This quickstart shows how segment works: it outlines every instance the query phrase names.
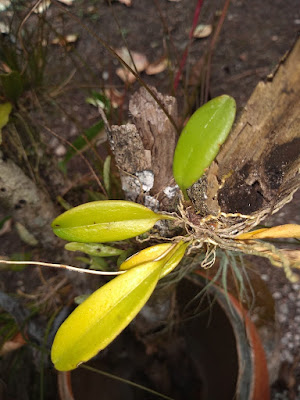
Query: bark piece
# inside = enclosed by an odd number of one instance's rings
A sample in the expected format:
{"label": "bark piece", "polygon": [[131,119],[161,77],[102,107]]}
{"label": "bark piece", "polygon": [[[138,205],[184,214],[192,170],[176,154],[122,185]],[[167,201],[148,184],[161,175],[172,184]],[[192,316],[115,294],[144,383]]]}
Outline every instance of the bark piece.
{"label": "bark piece", "polygon": [[[227,213],[238,213],[255,216],[255,223],[259,222],[267,215],[275,212],[291,199],[293,194],[300,187],[300,118],[299,114],[300,104],[300,40],[297,41],[289,55],[283,59],[274,75],[268,77],[267,82],[260,82],[255,89],[232,132],[205,176],[202,180],[206,181],[205,200],[201,200],[196,209],[203,215],[208,214],[216,214],[221,211]],[[197,197],[191,193],[192,200],[196,204]],[[253,220],[248,220],[245,225],[251,225]],[[193,187],[191,191],[196,191]]]}
{"label": "bark piece", "polygon": [[[170,189],[175,186],[172,171],[173,156],[176,143],[176,131],[166,115],[153,98],[144,88],[142,88],[132,96],[129,106],[129,111],[132,116],[134,124],[128,124],[120,126],[112,126],[108,136],[109,142],[115,157],[116,163],[120,171],[122,187],[128,200],[139,201],[156,210],[160,205],[158,200],[166,199],[168,204],[171,198],[174,198],[174,193]],[[177,107],[176,98],[169,96],[164,96],[151,88],[165,107],[175,121],[177,118]]]}
{"label": "bark piece", "polygon": [[[144,88],[142,88],[132,96],[129,105],[129,110],[143,142],[144,148],[151,151],[151,167],[154,174],[154,183],[152,191],[153,196],[158,193],[170,184],[173,180],[172,169],[173,157],[177,139],[175,130],[171,123],[166,115],[153,98]],[[164,96],[152,88],[152,89],[159,99],[165,106],[170,115],[176,120],[177,118],[177,106],[176,99],[171,96]]]}

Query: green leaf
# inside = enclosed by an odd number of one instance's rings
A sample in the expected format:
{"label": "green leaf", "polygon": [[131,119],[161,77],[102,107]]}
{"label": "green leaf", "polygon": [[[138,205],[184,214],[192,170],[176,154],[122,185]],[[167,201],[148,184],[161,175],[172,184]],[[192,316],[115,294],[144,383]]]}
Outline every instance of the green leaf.
{"label": "green leaf", "polygon": [[182,259],[189,244],[181,241],[175,245],[171,243],[164,243],[149,247],[135,254],[129,258],[120,265],[120,270],[128,270],[136,267],[146,262],[155,261],[161,259],[165,259],[165,264],[162,270],[160,278],[164,277],[176,268],[176,267]]}
{"label": "green leaf", "polygon": [[121,253],[117,260],[117,267],[121,267],[120,266],[127,258],[133,254],[134,250],[131,248],[127,248],[129,249],[124,250],[122,254]]}
{"label": "green leaf", "polygon": [[74,299],[74,303],[78,305],[82,304],[91,294],[89,293],[90,294],[85,294],[77,296]]}
{"label": "green leaf", "polygon": [[58,195],[56,198],[56,199],[61,206],[66,210],[68,210],[72,208],[71,204],[69,203],[64,199],[63,198],[62,196]]}
{"label": "green leaf", "polygon": [[103,179],[105,188],[108,194],[110,193],[110,170],[111,160],[111,156],[108,155],[105,160],[103,167]]}
{"label": "green leaf", "polygon": [[23,91],[23,82],[21,74],[17,71],[12,71],[12,72],[4,74],[0,74],[0,79],[4,95],[8,99],[15,103],[16,103]]}
{"label": "green leaf", "polygon": [[3,127],[7,124],[9,119],[9,115],[12,109],[12,107],[11,103],[7,102],[8,103],[0,104],[0,145],[2,142],[2,138],[1,131]]}
{"label": "green leaf", "polygon": [[170,216],[157,214],[145,207],[133,202],[117,200],[112,200],[108,201],[97,201],[84,204],[67,211],[55,219],[52,223],[52,227],[55,234],[65,240],[72,241],[89,243],[96,242],[102,242],[119,241],[134,237],[150,230],[157,221],[161,219],[174,219]]}
{"label": "green leaf", "polygon": [[65,249],[71,251],[80,251],[92,256],[105,257],[118,256],[124,252],[124,250],[101,244],[91,243],[84,243],[73,242],[65,244]]}
{"label": "green leaf", "polygon": [[99,270],[103,271],[107,271],[109,266],[108,265],[107,260],[106,262],[105,258],[93,256],[91,258],[91,263],[89,267],[89,269]]}
{"label": "green leaf", "polygon": [[87,361],[108,345],[132,320],[144,305],[149,298],[155,287],[160,276],[164,261],[159,261],[146,263],[130,270],[124,274],[119,276],[100,288],[90,296],[80,305],[73,312],[60,327],[55,337],[51,352],[51,358],[57,370],[64,371],[71,370],[77,367],[81,363]]}
{"label": "green leaf", "polygon": [[95,91],[92,91],[92,93],[91,97],[86,98],[86,102],[96,107],[100,107],[107,113],[109,113],[111,108],[111,104],[110,101],[107,96]]}
{"label": "green leaf", "polygon": [[219,151],[220,147],[226,139],[231,129],[235,117],[236,107],[235,101],[231,96],[223,95],[210,101],[196,111],[191,117],[184,128],[178,141],[174,156],[173,167],[173,172],[175,180],[179,186],[184,191],[199,179],[214,159]]}

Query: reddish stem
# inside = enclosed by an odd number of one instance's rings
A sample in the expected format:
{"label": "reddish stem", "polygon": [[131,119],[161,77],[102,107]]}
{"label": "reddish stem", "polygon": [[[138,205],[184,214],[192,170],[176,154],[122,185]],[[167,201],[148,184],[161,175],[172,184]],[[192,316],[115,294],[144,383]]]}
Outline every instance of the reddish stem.
{"label": "reddish stem", "polygon": [[192,27],[189,33],[189,41],[184,52],[180,63],[179,68],[175,77],[174,84],[174,91],[176,92],[180,79],[182,75],[183,69],[185,65],[189,49],[193,35],[197,25],[200,13],[203,3],[204,0],[198,0],[195,10],[193,18]]}

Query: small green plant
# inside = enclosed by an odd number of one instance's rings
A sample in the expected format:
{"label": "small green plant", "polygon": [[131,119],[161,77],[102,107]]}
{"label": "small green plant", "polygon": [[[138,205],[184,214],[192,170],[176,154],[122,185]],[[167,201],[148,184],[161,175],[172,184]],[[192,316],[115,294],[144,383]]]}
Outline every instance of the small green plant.
{"label": "small green plant", "polygon": [[[158,281],[173,271],[183,258],[188,247],[190,251],[200,249],[205,243],[207,249],[206,266],[211,266],[215,259],[215,248],[217,247],[249,253],[258,253],[269,258],[276,266],[276,260],[269,248],[255,242],[244,245],[243,242],[256,237],[254,232],[239,235],[229,233],[226,237],[219,235],[217,225],[211,231],[201,221],[197,224],[189,219],[186,209],[191,204],[181,201],[178,208],[178,214],[156,213],[146,207],[132,202],[114,200],[116,201],[97,201],[81,205],[65,212],[54,220],[52,226],[54,233],[60,237],[74,243],[65,245],[71,250],[82,249],[82,243],[88,246],[88,254],[96,243],[122,241],[146,233],[160,220],[165,220],[169,223],[182,228],[184,234],[172,238],[170,242],[148,247],[121,263],[117,277],[97,290],[75,309],[58,330],[52,347],[51,358],[56,368],[62,371],[75,369],[80,363],[87,361],[105,347],[130,323],[147,301],[156,287]],[[183,192],[199,179],[215,157],[230,131],[235,116],[235,102],[230,96],[222,96],[212,100],[194,113],[184,129],[177,145],[174,158],[174,174],[176,181]],[[300,228],[296,225],[288,225],[275,229],[279,237],[296,237],[300,235]],[[286,273],[292,281],[296,277],[286,265]],[[249,216],[231,214],[227,217],[237,216],[244,219]],[[211,220],[217,221],[216,217],[210,216]],[[269,236],[263,229],[265,237]],[[259,237],[261,230],[256,233]],[[208,216],[204,222],[208,222]]]}

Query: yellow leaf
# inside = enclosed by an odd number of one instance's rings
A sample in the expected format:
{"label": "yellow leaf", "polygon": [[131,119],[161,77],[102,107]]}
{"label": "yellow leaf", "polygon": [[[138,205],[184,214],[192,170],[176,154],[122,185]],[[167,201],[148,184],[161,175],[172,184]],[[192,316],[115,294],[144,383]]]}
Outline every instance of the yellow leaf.
{"label": "yellow leaf", "polygon": [[165,264],[162,270],[160,278],[162,278],[171,272],[179,263],[183,257],[185,253],[186,249],[189,244],[181,241],[175,245],[170,243],[164,243],[149,247],[135,254],[123,262],[120,266],[120,270],[127,270],[138,266],[142,264],[147,262],[161,260],[165,260]]}
{"label": "yellow leaf", "polygon": [[300,225],[294,224],[285,224],[287,225],[282,225],[270,228],[265,228],[241,234],[235,237],[235,239],[240,240],[264,239],[279,238],[300,238]]}
{"label": "yellow leaf", "polygon": [[74,369],[81,363],[87,361],[108,345],[132,320],[144,305],[150,296],[154,289],[160,276],[164,261],[157,261],[145,263],[115,278],[96,291],[74,310],[72,314],[66,319],[59,329],[54,340],[51,352],[51,358],[56,368],[60,371],[65,371]]}

